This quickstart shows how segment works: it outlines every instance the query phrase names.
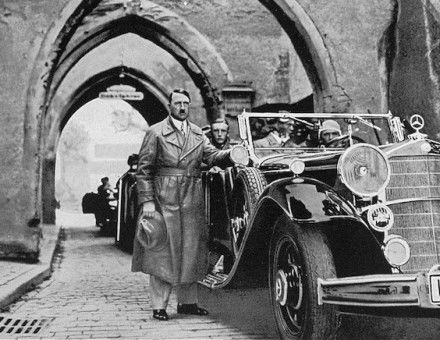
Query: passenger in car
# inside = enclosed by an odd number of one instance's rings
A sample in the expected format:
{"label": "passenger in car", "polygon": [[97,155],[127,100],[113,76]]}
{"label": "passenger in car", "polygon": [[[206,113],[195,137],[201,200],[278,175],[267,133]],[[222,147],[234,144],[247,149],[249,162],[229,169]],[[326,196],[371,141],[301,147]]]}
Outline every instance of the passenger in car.
{"label": "passenger in car", "polygon": [[265,131],[265,127],[266,123],[264,119],[262,118],[251,118],[250,121],[251,132],[252,138],[254,141],[265,137],[269,132],[270,131]]}
{"label": "passenger in car", "polygon": [[320,144],[321,146],[330,147],[344,147],[343,145],[341,146],[337,144],[339,143],[332,144],[332,141],[342,136],[340,125],[334,120],[328,119],[330,120],[325,120],[322,124],[322,126],[319,132]]}
{"label": "passenger in car", "polygon": [[270,118],[272,119],[267,119],[266,124],[266,128],[269,132],[265,137],[254,141],[254,148],[274,148],[281,147],[284,142],[288,139],[288,135],[287,120],[282,120],[278,118]]}
{"label": "passenger in car", "polygon": [[264,157],[273,154],[277,152],[277,148],[281,148],[288,138],[288,134],[287,119],[277,118],[270,118],[272,119],[267,119],[265,129],[270,131],[266,137],[256,140],[253,143],[254,148],[256,148],[255,152],[258,157]]}
{"label": "passenger in car", "polygon": [[303,123],[294,121],[295,120],[289,120],[288,126],[289,132],[289,139],[284,143],[283,147],[288,148],[312,147],[310,140],[308,139],[310,131]]}

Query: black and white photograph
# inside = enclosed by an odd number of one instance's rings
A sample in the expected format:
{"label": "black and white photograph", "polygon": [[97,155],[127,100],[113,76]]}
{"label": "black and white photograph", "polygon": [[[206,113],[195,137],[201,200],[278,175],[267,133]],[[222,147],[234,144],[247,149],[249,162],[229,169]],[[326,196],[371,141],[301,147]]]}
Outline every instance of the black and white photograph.
{"label": "black and white photograph", "polygon": [[0,0],[0,283],[0,339],[260,340],[435,340],[440,339],[440,0]]}

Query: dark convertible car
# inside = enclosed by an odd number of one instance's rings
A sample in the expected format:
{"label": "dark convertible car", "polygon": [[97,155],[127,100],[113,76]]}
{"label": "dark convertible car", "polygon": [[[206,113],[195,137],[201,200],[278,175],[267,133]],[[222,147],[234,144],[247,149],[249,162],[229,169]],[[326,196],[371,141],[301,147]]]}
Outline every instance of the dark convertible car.
{"label": "dark convertible car", "polygon": [[[223,170],[211,170],[204,173],[206,217],[210,229],[211,271],[201,283],[212,288],[220,288],[229,285],[268,286],[280,336],[284,339],[321,339],[331,337],[336,330],[336,312],[440,317],[440,143],[431,140],[421,133],[423,118],[415,114],[405,130],[400,119],[389,114],[244,113],[239,116],[240,144],[234,147],[232,155],[237,166]],[[269,142],[270,136],[263,133],[265,126],[275,126],[286,135]],[[127,213],[121,207],[119,219],[133,223],[135,215],[128,219],[124,217]],[[128,201],[120,200],[120,207],[132,206]],[[124,221],[120,230],[130,227]]]}

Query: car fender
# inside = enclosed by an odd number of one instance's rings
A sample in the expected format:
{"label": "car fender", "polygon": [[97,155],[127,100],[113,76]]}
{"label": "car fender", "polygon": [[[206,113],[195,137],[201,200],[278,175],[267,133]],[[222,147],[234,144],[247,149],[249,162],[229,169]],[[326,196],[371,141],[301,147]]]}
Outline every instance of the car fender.
{"label": "car fender", "polygon": [[[380,242],[350,203],[340,196],[329,186],[316,180],[307,178],[276,180],[265,188],[258,201],[255,213],[251,218],[247,232],[243,241],[245,243],[234,265],[235,273],[238,282],[249,281],[249,276],[254,277],[253,286],[261,286],[266,283],[260,278],[266,278],[266,272],[271,237],[277,226],[276,222],[295,224],[299,227],[304,228],[313,225],[323,228],[327,236],[335,261],[338,277],[379,273],[389,273],[391,269],[383,254]],[[252,267],[252,274],[248,271]]]}
{"label": "car fender", "polygon": [[275,181],[265,188],[261,196],[260,203],[265,200],[273,200],[285,213],[289,218],[298,222],[318,223],[328,221],[335,217],[350,216],[359,217],[355,208],[328,185],[315,179],[300,177],[295,178],[286,178]]}

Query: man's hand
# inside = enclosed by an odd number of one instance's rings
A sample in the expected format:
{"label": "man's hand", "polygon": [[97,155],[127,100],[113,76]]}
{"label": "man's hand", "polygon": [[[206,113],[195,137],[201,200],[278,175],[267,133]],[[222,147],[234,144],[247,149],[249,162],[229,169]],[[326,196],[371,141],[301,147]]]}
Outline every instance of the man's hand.
{"label": "man's hand", "polygon": [[148,202],[144,202],[142,206],[141,218],[144,217],[149,218],[153,218],[156,210],[154,201],[146,201]]}

